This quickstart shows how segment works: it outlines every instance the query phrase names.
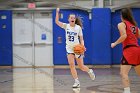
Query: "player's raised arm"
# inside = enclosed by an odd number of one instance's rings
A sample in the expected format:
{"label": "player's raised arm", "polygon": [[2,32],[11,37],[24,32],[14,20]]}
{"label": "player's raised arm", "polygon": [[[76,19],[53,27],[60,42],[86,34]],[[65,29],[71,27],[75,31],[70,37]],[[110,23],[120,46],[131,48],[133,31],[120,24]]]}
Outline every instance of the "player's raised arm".
{"label": "player's raised arm", "polygon": [[59,13],[60,9],[58,7],[56,10],[56,15],[55,22],[58,26],[62,27],[63,25],[63,23],[59,21]]}

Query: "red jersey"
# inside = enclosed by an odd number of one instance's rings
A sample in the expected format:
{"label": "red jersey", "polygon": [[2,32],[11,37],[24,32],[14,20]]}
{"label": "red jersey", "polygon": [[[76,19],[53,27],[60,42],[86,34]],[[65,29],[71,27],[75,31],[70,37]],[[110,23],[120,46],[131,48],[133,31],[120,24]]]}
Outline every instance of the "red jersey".
{"label": "red jersey", "polygon": [[124,48],[129,45],[139,46],[138,43],[138,27],[134,26],[133,24],[128,21],[125,20],[124,22],[126,26],[126,31],[127,37],[122,44],[123,44],[123,48]]}

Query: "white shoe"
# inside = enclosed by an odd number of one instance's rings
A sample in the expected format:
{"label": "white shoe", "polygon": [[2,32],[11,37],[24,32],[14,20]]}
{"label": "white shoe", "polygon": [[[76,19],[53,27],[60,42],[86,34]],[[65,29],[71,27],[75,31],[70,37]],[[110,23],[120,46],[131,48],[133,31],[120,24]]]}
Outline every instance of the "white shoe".
{"label": "white shoe", "polygon": [[80,83],[79,82],[75,82],[73,86],[73,88],[79,88],[80,87]]}
{"label": "white shoe", "polygon": [[129,91],[125,91],[122,93],[132,93]]}
{"label": "white shoe", "polygon": [[74,93],[80,93],[80,88],[73,88]]}
{"label": "white shoe", "polygon": [[132,93],[130,92],[125,92],[125,91],[122,93]]}
{"label": "white shoe", "polygon": [[130,87],[126,87],[125,89],[124,87],[124,92],[122,93],[132,93],[130,91]]}
{"label": "white shoe", "polygon": [[92,69],[90,69],[88,73],[91,79],[94,80],[95,80],[95,75]]}

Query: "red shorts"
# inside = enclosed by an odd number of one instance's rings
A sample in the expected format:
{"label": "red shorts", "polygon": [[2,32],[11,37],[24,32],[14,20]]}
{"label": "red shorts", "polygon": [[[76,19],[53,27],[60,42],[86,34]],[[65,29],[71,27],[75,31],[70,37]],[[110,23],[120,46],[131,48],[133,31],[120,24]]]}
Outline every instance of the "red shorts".
{"label": "red shorts", "polygon": [[134,47],[129,47],[123,50],[123,55],[126,60],[127,60],[128,64],[135,65],[136,65],[140,64],[140,47],[136,47],[132,46]]}

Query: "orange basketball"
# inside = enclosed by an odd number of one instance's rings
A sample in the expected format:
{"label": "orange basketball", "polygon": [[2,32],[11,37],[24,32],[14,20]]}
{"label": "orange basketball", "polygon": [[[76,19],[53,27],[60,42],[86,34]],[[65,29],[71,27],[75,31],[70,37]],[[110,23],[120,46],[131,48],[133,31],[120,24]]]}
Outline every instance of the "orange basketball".
{"label": "orange basketball", "polygon": [[84,46],[80,44],[76,45],[74,47],[74,53],[76,54],[80,54],[78,55],[83,54],[84,54],[85,50]]}

